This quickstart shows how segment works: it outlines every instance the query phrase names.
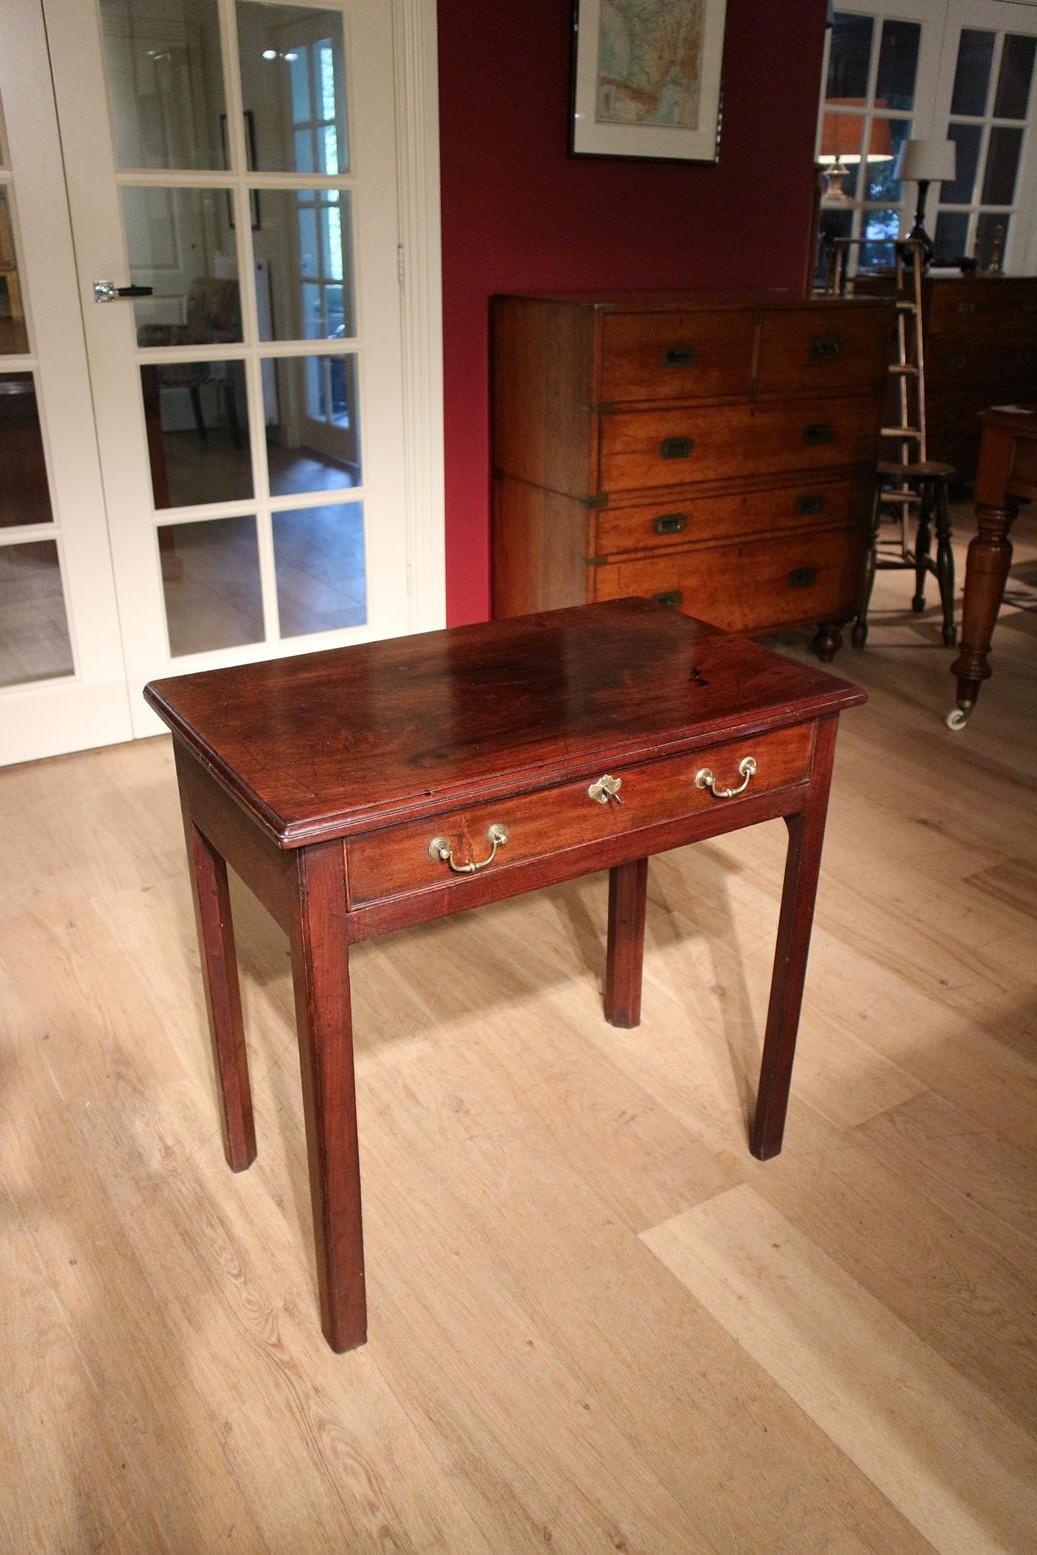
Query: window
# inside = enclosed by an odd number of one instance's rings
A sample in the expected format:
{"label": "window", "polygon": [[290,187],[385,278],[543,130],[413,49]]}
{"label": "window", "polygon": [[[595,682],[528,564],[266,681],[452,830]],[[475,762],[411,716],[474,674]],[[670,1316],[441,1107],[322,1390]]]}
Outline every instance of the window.
{"label": "window", "polygon": [[995,259],[1002,265],[1013,219],[1018,213],[1019,173],[1030,103],[1037,37],[965,26],[959,36],[946,133],[956,144],[956,179],[941,186],[934,235],[937,263],[953,263],[962,256],[973,256],[982,270]]}

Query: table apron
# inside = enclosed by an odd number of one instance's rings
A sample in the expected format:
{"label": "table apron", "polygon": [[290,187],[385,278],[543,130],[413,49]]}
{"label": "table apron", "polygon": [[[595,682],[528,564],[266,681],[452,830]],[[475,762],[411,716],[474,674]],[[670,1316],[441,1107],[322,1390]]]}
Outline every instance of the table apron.
{"label": "table apron", "polygon": [[507,865],[474,875],[462,882],[446,881],[441,885],[412,890],[350,910],[347,914],[347,935],[353,943],[603,870],[625,862],[705,840],[769,820],[806,812],[816,800],[825,803],[828,784],[807,781],[727,805],[723,800],[711,811],[650,824],[640,829],[554,851],[520,864]]}

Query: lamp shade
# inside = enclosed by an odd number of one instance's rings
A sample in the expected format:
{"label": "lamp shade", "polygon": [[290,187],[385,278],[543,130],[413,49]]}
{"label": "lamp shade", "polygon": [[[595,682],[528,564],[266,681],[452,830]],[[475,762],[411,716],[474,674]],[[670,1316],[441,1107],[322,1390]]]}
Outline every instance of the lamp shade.
{"label": "lamp shade", "polygon": [[954,181],[956,174],[956,143],[951,139],[935,140],[907,139],[901,146],[894,171],[896,178],[917,181]]}

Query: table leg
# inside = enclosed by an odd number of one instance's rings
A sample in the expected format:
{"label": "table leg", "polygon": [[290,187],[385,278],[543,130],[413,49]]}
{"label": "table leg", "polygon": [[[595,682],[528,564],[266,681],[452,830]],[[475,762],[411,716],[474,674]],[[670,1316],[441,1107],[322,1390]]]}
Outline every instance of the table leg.
{"label": "table leg", "polygon": [[608,1022],[617,1027],[632,1028],[640,1024],[642,977],[648,859],[643,857],[614,867],[609,872],[608,938],[604,1001],[605,1016]]}
{"label": "table leg", "polygon": [[229,893],[225,861],[184,810],[184,821],[202,972],[217,1085],[224,1150],[228,1164],[235,1171],[246,1169],[257,1155]]}
{"label": "table leg", "polygon": [[960,652],[950,669],[957,678],[957,703],[962,712],[969,713],[977,698],[981,682],[991,675],[988,653],[1012,558],[1012,547],[1009,532],[1018,512],[1018,505],[1010,499],[1001,507],[977,503],[977,533],[969,545],[966,565]]}
{"label": "table leg", "polygon": [[339,1352],[357,1347],[366,1341],[366,1308],[348,956],[344,862],[341,842],[301,849],[299,864],[299,909],[290,939],[322,1326],[330,1348]]}
{"label": "table leg", "polygon": [[775,1156],[781,1150],[803,992],[823,841],[835,735],[835,723],[819,725],[815,754],[813,796],[809,809],[785,818],[789,837],[774,963],[756,1109],[751,1131],[750,1150],[761,1161]]}

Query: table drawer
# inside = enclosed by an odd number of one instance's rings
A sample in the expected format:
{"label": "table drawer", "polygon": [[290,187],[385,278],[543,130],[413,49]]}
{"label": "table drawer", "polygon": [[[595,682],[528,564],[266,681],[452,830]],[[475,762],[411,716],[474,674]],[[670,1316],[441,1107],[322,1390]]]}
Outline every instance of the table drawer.
{"label": "table drawer", "polygon": [[1031,278],[1000,277],[994,280],[949,281],[932,286],[929,319],[929,333],[934,336],[952,334],[961,342],[976,340],[994,340],[1005,334],[1037,333],[1037,282]]}
{"label": "table drawer", "polygon": [[[461,891],[475,873],[455,873],[446,860],[430,856],[429,843],[441,836],[451,848],[457,864],[486,860],[492,848],[487,834],[497,825],[507,829],[507,840],[484,868],[497,872],[578,846],[606,840],[660,823],[680,819],[806,781],[809,776],[814,740],[814,724],[801,724],[787,729],[714,745],[679,756],[631,766],[613,765],[607,775],[620,779],[619,802],[598,802],[587,792],[593,779],[584,779],[536,794],[500,798],[490,803],[454,811],[352,839],[345,843],[350,905],[355,907],[401,894],[447,886]],[[717,788],[744,788],[736,798],[717,797],[705,787],[696,786],[696,776],[705,769],[713,773]],[[751,757],[757,765],[747,780],[739,764]]]}
{"label": "table drawer", "polygon": [[595,548],[598,555],[669,548],[691,542],[738,537],[749,534],[807,527],[830,527],[857,522],[868,513],[868,498],[861,481],[823,482],[806,480],[793,485],[740,494],[601,510],[596,519]]}
{"label": "table drawer", "polygon": [[749,395],[754,325],[752,311],[724,311],[605,315],[602,325],[601,401],[608,403],[651,400],[704,399]]}
{"label": "table drawer", "polygon": [[987,404],[1004,394],[1006,385],[1037,388],[1037,343],[1030,344],[1018,339],[963,343],[952,336],[938,336],[931,340],[926,357],[926,376],[930,385],[945,384],[975,389],[980,398],[985,391]]}
{"label": "table drawer", "polygon": [[699,481],[799,470],[811,470],[868,462],[875,457],[878,429],[878,404],[872,396],[850,396],[840,399],[807,399],[790,403],[700,408],[683,407],[602,415],[600,489],[607,492],[681,486]]}
{"label": "table drawer", "polygon": [[838,392],[876,387],[884,381],[892,346],[894,309],[872,304],[862,308],[848,305],[776,310],[764,315],[761,330],[756,386],[758,394],[789,393],[797,390]]}
{"label": "table drawer", "polygon": [[729,631],[755,631],[792,622],[847,618],[857,605],[864,551],[863,526],[846,529],[803,533],[713,547],[703,547],[652,558],[617,560],[594,569],[595,601],[639,595],[668,604]]}

